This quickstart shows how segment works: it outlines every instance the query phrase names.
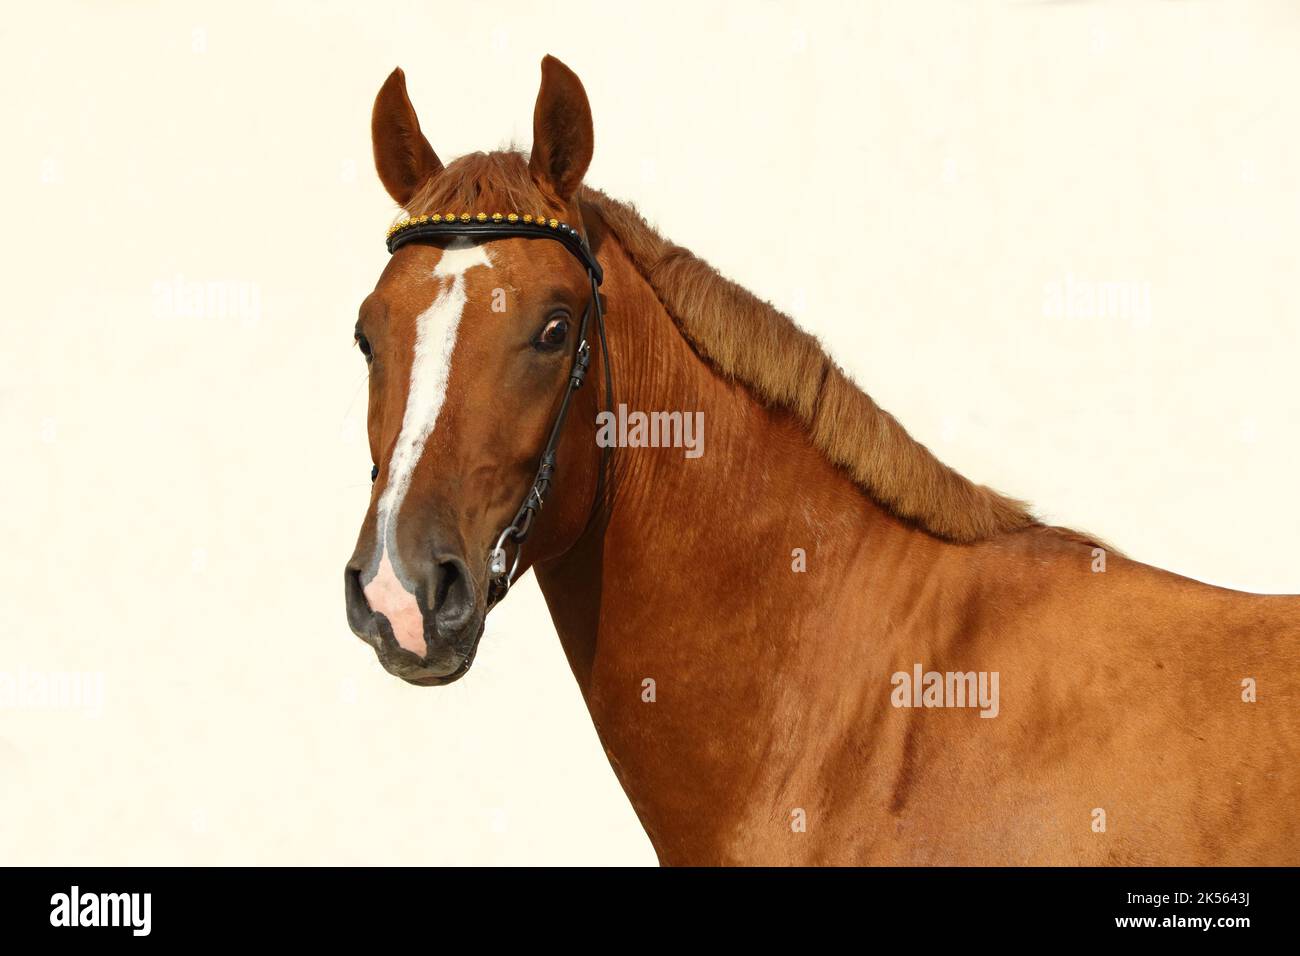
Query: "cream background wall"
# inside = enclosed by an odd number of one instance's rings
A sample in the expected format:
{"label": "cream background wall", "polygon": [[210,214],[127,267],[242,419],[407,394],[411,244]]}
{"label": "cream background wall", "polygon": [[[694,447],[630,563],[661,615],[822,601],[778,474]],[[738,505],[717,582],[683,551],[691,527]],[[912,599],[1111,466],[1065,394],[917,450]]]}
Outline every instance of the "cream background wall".
{"label": "cream background wall", "polygon": [[0,365],[0,863],[654,863],[654,856],[605,760],[531,578],[492,617],[474,673],[449,689],[416,690],[387,675],[345,625],[340,578],[368,497],[364,369],[349,340],[356,309],[386,261],[381,239],[394,211],[371,169],[368,120],[372,97],[393,65],[403,65],[426,132],[442,157],[528,140],[542,54],[555,53],[583,77],[593,106],[598,147],[588,181],[637,204],[668,234],[793,315],[922,440],[967,475],[1033,501],[1044,516],[1106,536],[1135,557],[1216,583],[1260,591],[1299,591],[1300,451],[1296,284],[1300,257],[1300,7],[1266,2],[647,3],[48,3],[11,9],[0,41],[4,294]]}

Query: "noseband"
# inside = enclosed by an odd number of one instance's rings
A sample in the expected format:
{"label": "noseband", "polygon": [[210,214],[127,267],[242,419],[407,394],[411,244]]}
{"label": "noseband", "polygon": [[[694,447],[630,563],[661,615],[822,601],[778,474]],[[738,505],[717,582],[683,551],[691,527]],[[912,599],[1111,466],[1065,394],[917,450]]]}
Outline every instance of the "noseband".
{"label": "noseband", "polygon": [[[519,566],[523,543],[552,486],[558,445],[573,393],[583,384],[590,362],[589,327],[593,314],[601,345],[606,384],[606,400],[612,405],[612,382],[603,311],[599,293],[604,273],[581,231],[553,218],[508,214],[463,213],[459,215],[430,215],[403,220],[388,230],[387,245],[390,254],[409,242],[450,238],[468,238],[482,241],[510,238],[543,238],[559,241],[575,256],[587,271],[591,289],[591,297],[581,319],[578,342],[568,380],[530,489],[512,520],[499,534],[488,560],[489,588],[487,602],[489,609],[507,593]],[[601,480],[603,485],[609,449],[602,459]],[[513,561],[509,560],[506,548],[512,541],[515,549]],[[372,469],[372,480],[377,476],[378,470],[376,465]],[[600,488],[598,484],[597,504],[600,500]]]}

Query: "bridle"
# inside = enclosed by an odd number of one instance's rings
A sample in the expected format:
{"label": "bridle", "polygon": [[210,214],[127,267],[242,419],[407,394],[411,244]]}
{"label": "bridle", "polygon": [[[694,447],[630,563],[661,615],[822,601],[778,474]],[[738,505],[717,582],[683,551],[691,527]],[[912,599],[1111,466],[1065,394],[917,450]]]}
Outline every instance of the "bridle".
{"label": "bridle", "polygon": [[[607,405],[612,409],[612,380],[603,311],[599,290],[604,274],[582,231],[551,217],[513,214],[464,213],[444,215],[436,214],[404,219],[388,231],[387,246],[390,254],[409,242],[450,238],[468,238],[481,241],[510,238],[546,238],[561,242],[579,261],[588,273],[592,295],[582,315],[574,358],[563,395],[529,491],[510,523],[499,533],[488,559],[489,591],[486,604],[490,608],[507,594],[520,564],[522,545],[553,484],[557,447],[574,392],[583,385],[590,363],[589,324],[594,315],[602,352]],[[593,513],[600,504],[606,484],[610,448],[604,448]],[[515,552],[511,562],[506,548],[513,541]],[[372,468],[372,481],[377,475],[377,466]]]}

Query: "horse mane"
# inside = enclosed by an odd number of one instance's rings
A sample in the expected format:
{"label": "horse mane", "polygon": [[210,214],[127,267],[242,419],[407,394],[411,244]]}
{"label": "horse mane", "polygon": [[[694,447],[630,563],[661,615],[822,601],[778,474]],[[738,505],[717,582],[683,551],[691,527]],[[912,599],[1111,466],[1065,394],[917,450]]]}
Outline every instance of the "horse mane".
{"label": "horse mane", "polygon": [[[720,374],[744,384],[764,403],[787,410],[802,424],[815,447],[847,473],[861,490],[890,512],[941,539],[959,543],[980,542],[1003,533],[1044,526],[1031,515],[1024,503],[972,482],[941,462],[851,380],[813,337],[782,312],[719,273],[703,259],[661,237],[630,204],[614,200],[594,188],[582,186],[579,197],[585,219],[594,214],[622,246],[688,341]],[[422,186],[408,204],[408,215],[423,215],[435,212],[545,210],[545,201],[529,175],[525,155],[514,149],[462,156]],[[1067,530],[1065,535],[1091,544],[1091,539]]]}

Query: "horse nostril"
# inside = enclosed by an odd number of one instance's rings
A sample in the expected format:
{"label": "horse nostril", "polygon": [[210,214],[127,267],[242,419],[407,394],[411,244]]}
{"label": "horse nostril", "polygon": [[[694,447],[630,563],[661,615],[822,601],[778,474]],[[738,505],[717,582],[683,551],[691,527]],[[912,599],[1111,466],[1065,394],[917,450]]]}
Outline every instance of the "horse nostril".
{"label": "horse nostril", "polygon": [[447,557],[437,562],[436,586],[434,593],[435,622],[440,633],[450,635],[462,630],[470,623],[474,614],[474,588],[472,579],[464,562],[456,557]]}
{"label": "horse nostril", "polygon": [[455,565],[448,561],[435,562],[435,584],[431,609],[435,611],[445,605],[448,594],[454,582],[459,575],[459,571]]}
{"label": "horse nostril", "polygon": [[361,573],[359,569],[350,566],[345,569],[345,597],[348,620],[353,631],[360,634],[373,631],[374,614],[365,596],[361,579]]}

